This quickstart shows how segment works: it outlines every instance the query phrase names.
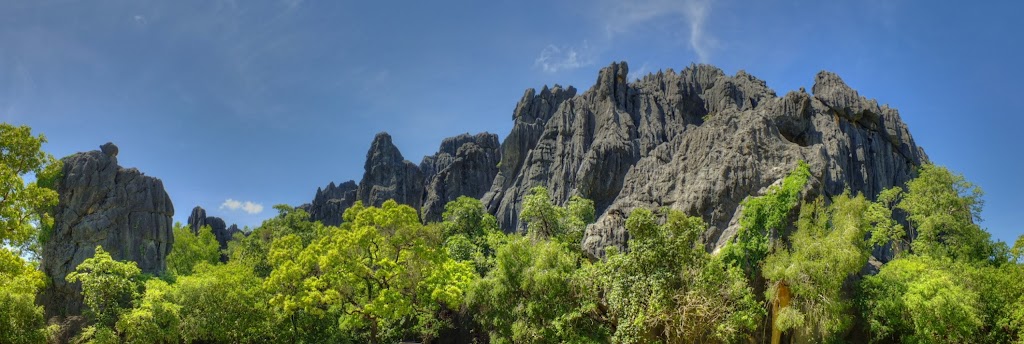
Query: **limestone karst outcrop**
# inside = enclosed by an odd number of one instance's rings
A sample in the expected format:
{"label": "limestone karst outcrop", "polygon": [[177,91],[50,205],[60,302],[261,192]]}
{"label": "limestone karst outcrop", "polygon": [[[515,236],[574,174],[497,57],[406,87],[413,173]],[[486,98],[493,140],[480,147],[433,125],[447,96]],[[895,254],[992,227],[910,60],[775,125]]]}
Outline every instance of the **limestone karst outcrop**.
{"label": "limestone karst outcrop", "polygon": [[318,188],[317,192],[313,200],[305,209],[309,214],[312,221],[320,221],[325,225],[336,226],[341,224],[344,210],[352,206],[357,199],[358,185],[352,180],[336,185],[333,181],[326,188]]}
{"label": "limestone karst outcrop", "polygon": [[363,178],[358,185],[352,180],[337,185],[332,182],[326,187],[318,189],[313,201],[300,207],[308,212],[312,221],[320,221],[326,225],[340,225],[344,211],[358,200],[368,205],[378,206],[389,198],[418,209],[425,221],[439,221],[445,205],[460,196],[479,198],[489,189],[497,172],[500,153],[497,134],[483,133],[474,135],[464,134],[444,139],[437,153],[423,158],[419,165],[415,165],[404,158],[387,133],[378,133],[368,151]]}
{"label": "limestone karst outcrop", "polygon": [[[221,250],[226,249],[229,242],[236,233],[243,233],[235,224],[227,226],[225,221],[219,217],[211,216],[207,216],[206,210],[196,205],[193,209],[187,221],[188,225],[194,233],[198,233],[199,229],[204,226],[209,226],[220,246]],[[227,257],[222,255],[221,260],[226,261]]]}
{"label": "limestone karst outcrop", "polygon": [[[534,186],[546,186],[555,202],[565,202],[574,194],[594,200],[599,215],[596,223],[588,226],[582,246],[597,256],[609,245],[623,246],[629,237],[623,226],[626,216],[637,207],[670,207],[704,219],[710,226],[704,238],[710,250],[725,244],[734,234],[741,200],[761,192],[793,170],[799,161],[807,161],[814,177],[804,197],[839,194],[847,189],[873,197],[884,188],[901,185],[914,176],[916,167],[929,160],[923,150],[917,146],[896,110],[861,96],[833,73],[821,71],[814,79],[810,94],[802,88],[779,96],[763,81],[741,70],[732,76],[711,65],[691,65],[678,72],[668,69],[630,81],[628,64],[621,62],[602,68],[592,88],[578,95],[576,88],[558,86],[527,90],[512,113],[513,128],[496,153],[490,151],[493,140],[469,140],[467,135],[445,140],[438,155],[426,157],[417,170],[403,160],[388,136],[378,135],[370,149],[357,199],[376,205],[390,197],[420,209],[424,221],[437,221],[444,203],[462,194],[480,198],[506,231],[522,230],[518,217],[523,196]],[[467,148],[459,164],[459,143],[471,142],[481,150]],[[492,178],[486,193],[477,197],[479,185]],[[453,161],[447,174],[443,173],[445,161]],[[420,184],[409,176],[422,175]],[[330,209],[343,212],[344,205]]]}
{"label": "limestone karst outcrop", "polygon": [[499,154],[499,143],[497,135],[489,133],[482,133],[475,135],[464,134],[444,139],[438,152],[434,155],[425,157],[419,166],[424,175],[424,184],[426,188],[422,208],[422,217],[425,222],[440,221],[446,204],[461,196],[480,198],[488,191],[498,171]]}
{"label": "limestone karst outcrop", "polygon": [[41,269],[51,280],[40,296],[40,302],[44,306],[47,317],[80,315],[82,310],[82,301],[79,285],[66,282],[65,277],[83,261],[93,256],[97,246],[102,246],[114,259],[135,261],[144,273],[160,273],[166,268],[166,257],[173,244],[172,218],[175,209],[160,179],[145,175],[135,168],[122,168],[117,161],[118,147],[108,142],[98,150],[74,154],[63,159],[63,174],[57,185],[59,200],[56,210],[53,231],[43,247]]}
{"label": "limestone karst outcrop", "polygon": [[391,136],[387,133],[381,132],[376,135],[367,154],[364,169],[364,173],[357,192],[358,199],[368,206],[379,206],[388,200],[393,199],[398,203],[410,205],[414,208],[419,209],[422,203],[423,185],[422,173],[417,165],[405,159],[397,147],[393,144]]}

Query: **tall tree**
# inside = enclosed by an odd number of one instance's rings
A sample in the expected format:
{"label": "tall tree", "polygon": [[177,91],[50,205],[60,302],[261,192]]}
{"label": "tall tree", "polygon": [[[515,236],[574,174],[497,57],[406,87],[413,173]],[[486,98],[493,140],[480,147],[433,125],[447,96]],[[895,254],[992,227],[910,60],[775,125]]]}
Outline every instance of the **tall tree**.
{"label": "tall tree", "polygon": [[735,342],[745,338],[745,334],[754,329],[763,314],[763,309],[750,288],[739,267],[727,265],[706,252],[700,239],[707,227],[700,218],[686,216],[678,211],[667,210],[662,221],[651,211],[641,208],[633,211],[625,223],[630,235],[628,251],[621,253],[610,247],[605,262],[595,264],[594,280],[598,282],[609,322],[614,327],[613,341],[622,343],[655,342],[675,343],[684,342]]}
{"label": "tall tree", "polygon": [[167,255],[167,269],[172,273],[181,276],[192,274],[194,267],[201,262],[205,262],[209,264],[214,264],[218,263],[220,256],[220,246],[214,235],[210,226],[202,226],[197,233],[193,233],[190,227],[177,223],[173,227],[174,241],[171,252]]}

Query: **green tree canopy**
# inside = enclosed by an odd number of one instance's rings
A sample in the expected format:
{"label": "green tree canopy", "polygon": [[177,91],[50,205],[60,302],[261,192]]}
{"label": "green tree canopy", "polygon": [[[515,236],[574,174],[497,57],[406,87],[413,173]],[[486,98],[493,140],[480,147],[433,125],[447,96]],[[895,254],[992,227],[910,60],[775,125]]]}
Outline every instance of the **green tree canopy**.
{"label": "green tree canopy", "polygon": [[220,256],[220,245],[213,233],[210,226],[202,226],[197,233],[193,233],[190,227],[182,225],[181,223],[176,223],[173,228],[174,242],[171,251],[166,258],[168,271],[174,274],[181,276],[192,274],[193,268],[201,262],[205,262],[209,264],[214,264],[218,263]]}
{"label": "green tree canopy", "polygon": [[84,303],[88,308],[87,313],[96,325],[109,329],[113,328],[121,313],[126,309],[130,309],[130,304],[138,291],[141,280],[141,271],[133,261],[122,262],[114,260],[108,252],[97,246],[93,257],[84,260],[75,270],[65,277],[68,282],[81,282]]}
{"label": "green tree canopy", "polygon": [[706,252],[700,239],[707,227],[700,218],[686,216],[680,211],[665,210],[663,225],[650,210],[640,208],[633,211],[627,220],[626,226],[630,234],[627,252],[621,253],[610,247],[605,262],[595,264],[595,279],[599,283],[609,322],[614,325],[613,341],[623,343],[658,342],[735,342],[745,338],[744,334],[754,329],[764,313],[738,266],[729,266]]}

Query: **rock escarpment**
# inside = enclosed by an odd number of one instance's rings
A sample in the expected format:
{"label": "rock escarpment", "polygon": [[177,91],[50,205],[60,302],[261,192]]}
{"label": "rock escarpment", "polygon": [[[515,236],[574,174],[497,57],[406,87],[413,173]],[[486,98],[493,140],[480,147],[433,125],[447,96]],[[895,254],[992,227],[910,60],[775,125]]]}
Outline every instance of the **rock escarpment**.
{"label": "rock escarpment", "polygon": [[80,315],[82,310],[82,301],[80,285],[66,282],[65,277],[83,261],[94,255],[96,246],[102,246],[114,259],[135,261],[143,272],[157,274],[166,268],[166,257],[173,244],[172,218],[174,209],[160,179],[146,176],[135,168],[124,169],[117,162],[118,147],[108,142],[100,150],[74,154],[63,159],[63,175],[57,186],[59,201],[55,211],[55,221],[53,231],[43,247],[41,269],[53,281],[44,290],[40,298],[48,317]]}
{"label": "rock escarpment", "polygon": [[[202,207],[196,206],[192,211],[188,219],[188,225],[194,233],[198,233],[199,229],[204,226],[209,226],[220,246],[222,250],[226,249],[229,242],[236,233],[243,233],[234,223],[229,228],[224,220],[218,217],[208,216],[206,212]],[[221,260],[226,261],[227,257],[222,255]]]}

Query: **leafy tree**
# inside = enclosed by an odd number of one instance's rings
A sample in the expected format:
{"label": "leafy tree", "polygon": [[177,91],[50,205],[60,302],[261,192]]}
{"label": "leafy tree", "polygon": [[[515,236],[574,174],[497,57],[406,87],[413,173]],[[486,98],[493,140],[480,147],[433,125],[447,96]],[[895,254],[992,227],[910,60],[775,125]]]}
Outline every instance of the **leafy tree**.
{"label": "leafy tree", "polygon": [[530,190],[529,194],[524,197],[522,210],[520,214],[520,220],[526,224],[529,235],[535,238],[551,238],[577,249],[580,246],[586,225],[595,221],[595,211],[593,201],[575,195],[570,198],[565,207],[559,207],[552,202],[546,188],[539,186]]}
{"label": "leafy tree", "polygon": [[[58,200],[54,185],[60,176],[62,165],[50,155],[41,150],[41,145],[47,141],[42,134],[33,137],[28,126],[15,126],[5,123],[0,123],[0,246],[27,248],[40,234],[39,228],[50,229],[53,223],[53,219],[50,213]],[[23,178],[29,174],[35,175],[37,181],[26,184]]]}
{"label": "leafy tree", "polygon": [[415,210],[388,200],[380,208],[363,206],[359,201],[344,214],[345,222],[341,228],[328,228],[327,233],[303,249],[295,237],[284,237],[280,243],[275,242],[270,257],[275,268],[264,285],[273,295],[270,303],[274,309],[290,318],[295,315],[306,315],[314,317],[333,317],[340,331],[355,341],[370,342],[393,341],[415,338],[426,340],[436,337],[441,328],[447,326],[438,315],[442,308],[458,308],[474,274],[470,264],[452,261],[441,247],[441,231],[439,227],[422,225]]}
{"label": "leafy tree", "polygon": [[145,282],[145,291],[141,298],[136,300],[134,308],[122,314],[116,325],[117,332],[121,334],[125,343],[175,343],[180,342],[179,328],[181,307],[171,301],[172,286],[160,279],[151,279]]}
{"label": "leafy tree", "polygon": [[771,250],[771,238],[790,225],[790,213],[799,203],[801,193],[810,177],[809,166],[801,160],[796,168],[785,177],[780,185],[771,186],[763,196],[746,198],[741,204],[743,208],[739,222],[739,229],[734,239],[721,250],[722,259],[728,264],[742,268],[749,279],[753,280],[760,277],[761,263]]}
{"label": "leafy tree", "polygon": [[45,284],[45,276],[33,266],[14,253],[6,249],[0,248],[0,335],[0,343],[33,343],[46,342],[46,333],[42,307],[35,304],[35,295]]}
{"label": "leafy tree", "polygon": [[253,271],[244,265],[233,263],[214,265],[201,262],[194,269],[193,274],[179,278],[170,290],[172,303],[180,307],[178,311],[180,319],[178,330],[182,340],[186,342],[218,342],[222,343],[257,342],[272,340],[274,335],[269,333],[269,320],[271,315],[266,302],[269,297],[262,289],[262,280],[255,275]]}
{"label": "leafy tree", "polygon": [[172,249],[167,258],[167,268],[171,273],[182,276],[192,274],[194,267],[201,262],[205,262],[209,264],[215,264],[219,262],[220,254],[220,248],[219,243],[214,235],[210,226],[202,226],[197,233],[193,233],[190,227],[184,226],[180,223],[176,223],[173,229],[174,237],[174,241]]}
{"label": "leafy tree", "polygon": [[122,312],[129,308],[130,303],[138,291],[142,276],[141,271],[133,261],[120,262],[113,259],[109,253],[97,246],[93,257],[84,260],[75,270],[66,276],[66,280],[72,283],[81,282],[84,304],[89,308],[87,313],[96,325],[107,328],[112,328]]}
{"label": "leafy tree", "polygon": [[763,268],[764,277],[771,282],[767,294],[773,305],[774,314],[773,327],[773,342],[777,342],[782,331],[795,330],[820,341],[831,339],[849,329],[853,322],[850,299],[842,290],[844,281],[859,271],[866,264],[870,254],[865,235],[871,231],[872,225],[866,215],[871,205],[862,195],[851,197],[847,192],[834,198],[832,205],[825,207],[823,198],[802,207],[796,231],[790,238],[790,249],[780,248],[766,258]]}
{"label": "leafy tree", "polygon": [[981,220],[980,214],[983,203],[981,189],[965,180],[963,176],[936,165],[924,165],[919,172],[919,176],[907,183],[907,189],[897,207],[907,212],[911,227],[917,234],[911,246],[915,253],[937,257],[944,256],[967,260],[984,260],[990,258],[992,251],[988,233],[981,229],[975,222]]}
{"label": "leafy tree", "polygon": [[497,248],[495,269],[474,284],[469,303],[477,311],[476,318],[484,328],[488,329],[491,341],[497,343],[517,343],[606,342],[609,334],[608,328],[604,326],[599,314],[596,291],[590,275],[580,273],[581,264],[584,272],[590,264],[580,254],[571,250],[564,245],[548,240],[533,240],[519,235],[509,236],[507,243]]}
{"label": "leafy tree", "polygon": [[623,343],[650,342],[735,342],[744,338],[744,334],[756,328],[758,321],[763,315],[763,310],[738,267],[726,265],[706,252],[700,239],[706,227],[701,218],[689,217],[678,211],[666,211],[664,224],[659,225],[657,216],[648,209],[635,209],[627,220],[626,227],[630,234],[627,252],[621,253],[613,247],[608,249],[607,261],[594,265],[607,312],[608,322],[615,325],[613,341]]}
{"label": "leafy tree", "polygon": [[485,210],[482,202],[477,199],[465,196],[461,196],[445,205],[445,210],[442,216],[443,220],[442,225],[444,238],[446,238],[456,235],[462,235],[470,239],[475,242],[480,243],[478,240],[485,237],[488,233],[499,230],[496,218]]}
{"label": "leafy tree", "polygon": [[464,196],[446,204],[441,225],[444,238],[444,248],[453,259],[470,262],[474,265],[478,273],[482,276],[493,268],[494,262],[495,248],[504,242],[505,235],[499,230],[496,218],[487,212],[479,200]]}
{"label": "leafy tree", "polygon": [[982,329],[984,316],[978,292],[963,284],[957,277],[964,265],[954,268],[950,261],[926,256],[909,256],[894,260],[885,265],[877,275],[866,277],[860,284],[861,295],[860,300],[862,312],[873,342],[936,343],[957,343],[976,342]]}
{"label": "leafy tree", "polygon": [[[60,176],[62,165],[50,155],[41,150],[42,144],[47,141],[43,135],[33,136],[29,127],[0,123],[0,343],[33,343],[45,341],[48,332],[45,328],[42,307],[35,304],[35,294],[45,286],[45,276],[31,264],[25,261],[21,256],[29,255],[38,257],[41,242],[46,240],[53,224],[52,211],[58,200],[54,185]],[[26,184],[24,178],[29,175],[35,175],[35,181]]]}

